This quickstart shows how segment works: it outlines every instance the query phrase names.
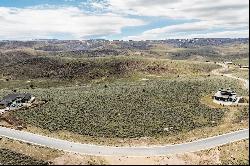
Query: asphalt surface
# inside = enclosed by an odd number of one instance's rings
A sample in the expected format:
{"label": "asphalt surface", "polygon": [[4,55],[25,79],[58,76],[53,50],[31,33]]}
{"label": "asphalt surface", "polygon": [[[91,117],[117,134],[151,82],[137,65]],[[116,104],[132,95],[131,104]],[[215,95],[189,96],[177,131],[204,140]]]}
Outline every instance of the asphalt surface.
{"label": "asphalt surface", "polygon": [[90,155],[97,155],[106,156],[110,155],[115,156],[113,155],[122,156],[158,156],[170,154],[176,154],[181,153],[198,151],[212,148],[218,146],[237,141],[249,138],[249,129],[246,129],[225,134],[218,136],[212,137],[191,142],[187,143],[170,145],[162,146],[136,147],[119,147],[103,146],[87,144],[83,144],[67,141],[34,134],[28,132],[20,131],[8,128],[0,127],[0,135],[6,137],[13,139],[18,140],[29,143],[49,147],[55,149],[78,153]]}

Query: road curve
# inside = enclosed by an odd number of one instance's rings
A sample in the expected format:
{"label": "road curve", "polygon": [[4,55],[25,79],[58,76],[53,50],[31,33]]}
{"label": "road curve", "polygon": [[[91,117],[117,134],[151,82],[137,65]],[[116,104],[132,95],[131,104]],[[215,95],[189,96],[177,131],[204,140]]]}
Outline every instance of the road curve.
{"label": "road curve", "polygon": [[246,129],[225,134],[217,136],[186,143],[162,146],[137,147],[121,147],[103,146],[87,144],[83,144],[52,138],[31,133],[23,131],[20,131],[8,128],[0,127],[0,134],[1,136],[29,143],[66,151],[84,154],[90,155],[103,156],[117,155],[118,156],[160,156],[170,154],[174,154],[204,150],[212,148],[236,141],[247,139],[249,138],[249,129]]}
{"label": "road curve", "polygon": [[[161,146],[137,147],[121,147],[103,146],[87,144],[82,144],[48,137],[27,132],[23,131],[20,131],[8,128],[0,127],[0,136],[1,136],[29,143],[66,151],[84,154],[90,155],[103,156],[115,156],[113,155],[122,156],[160,156],[169,154],[173,154],[197,151],[209,149],[229,143],[245,139],[249,139],[249,129],[245,129],[217,136],[206,138],[191,142],[180,144],[169,145]],[[240,80],[245,82],[245,86],[249,91],[249,80],[245,80],[231,75],[227,73],[225,76]],[[223,68],[212,71],[213,74],[219,75],[221,70],[225,70],[226,68],[225,64],[220,64]]]}

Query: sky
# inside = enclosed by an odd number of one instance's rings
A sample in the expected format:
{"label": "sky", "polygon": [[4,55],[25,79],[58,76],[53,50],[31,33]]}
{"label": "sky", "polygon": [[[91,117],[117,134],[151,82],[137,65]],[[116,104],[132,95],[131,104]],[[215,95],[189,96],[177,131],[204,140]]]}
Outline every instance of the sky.
{"label": "sky", "polygon": [[0,40],[22,40],[45,39],[74,39],[82,40],[89,39],[128,40],[161,40],[175,38],[183,39],[188,38],[242,38],[249,37],[249,0],[0,0]]}

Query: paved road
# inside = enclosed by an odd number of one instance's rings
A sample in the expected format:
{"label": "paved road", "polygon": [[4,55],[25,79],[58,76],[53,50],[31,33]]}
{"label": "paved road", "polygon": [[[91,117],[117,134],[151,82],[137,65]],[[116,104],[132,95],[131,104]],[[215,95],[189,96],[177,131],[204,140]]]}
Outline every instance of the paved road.
{"label": "paved road", "polygon": [[198,140],[193,142],[180,144],[161,146],[139,147],[120,147],[102,146],[86,144],[82,144],[48,137],[30,133],[29,132],[19,131],[7,128],[0,127],[0,135],[10,138],[30,143],[44,146],[56,149],[73,152],[91,155],[99,155],[104,156],[108,155],[129,156],[157,156],[171,154],[181,153],[198,151],[212,148],[218,146],[237,141],[249,138],[249,129],[246,129],[230,133],[204,139]]}
{"label": "paved road", "polygon": [[[108,155],[131,156],[157,156],[170,154],[199,151],[212,148],[218,146],[237,141],[249,138],[249,129],[246,129],[217,136],[199,140],[187,143],[171,145],[161,146],[139,147],[120,147],[102,146],[87,144],[82,144],[68,141],[64,140],[56,139],[27,132],[10,129],[8,128],[0,127],[0,135],[6,137],[30,143],[48,147],[61,150],[79,153],[90,155],[99,155],[103,156]],[[249,90],[249,81],[243,79],[241,80],[246,82],[245,86]],[[221,69],[213,71],[214,74],[220,74]],[[242,79],[230,75],[226,75],[226,76],[237,79]],[[224,65],[222,70],[227,69]]]}

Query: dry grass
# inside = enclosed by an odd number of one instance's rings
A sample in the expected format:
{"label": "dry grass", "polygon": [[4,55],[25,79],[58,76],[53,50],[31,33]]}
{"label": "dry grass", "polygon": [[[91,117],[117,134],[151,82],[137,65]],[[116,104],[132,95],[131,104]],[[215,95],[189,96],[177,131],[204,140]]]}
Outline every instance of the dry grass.
{"label": "dry grass", "polygon": [[64,152],[43,147],[32,145],[25,143],[21,143],[18,141],[11,140],[3,137],[0,141],[1,148],[5,148],[34,158],[46,161],[50,161],[51,165],[118,165],[168,165],[206,165],[215,165],[222,164],[233,165],[248,164],[249,160],[249,153],[248,151],[249,147],[248,140],[244,140],[232,143],[218,147],[207,150],[197,152],[178,154],[168,155],[164,156],[146,157],[138,157],[116,156],[93,156],[85,155],[81,154]]}
{"label": "dry grass", "polygon": [[28,143],[24,143],[6,138],[0,138],[0,147],[3,148],[8,149],[15,152],[29,156],[35,159],[44,161],[48,161],[53,165],[100,165],[107,164],[105,160],[101,157],[90,156],[73,153],[70,153],[52,149],[35,145],[32,145]]}
{"label": "dry grass", "polygon": [[108,164],[104,159],[103,157],[92,156],[84,155],[73,153],[67,153],[63,155],[57,158],[56,158],[52,161],[53,163],[53,165],[106,165]]}
{"label": "dry grass", "polygon": [[239,66],[230,65],[228,69],[222,73],[228,74],[232,74],[234,76],[246,79],[249,79],[249,69],[246,69],[238,67]]}
{"label": "dry grass", "polygon": [[28,156],[32,157],[36,159],[45,161],[49,161],[63,154],[63,152],[62,151],[50,149],[45,147],[37,146],[25,143],[20,142],[18,141],[5,138],[1,138],[0,141],[1,148],[4,148],[9,149],[15,152],[27,155]]}
{"label": "dry grass", "polygon": [[103,145],[116,145],[123,146],[146,145],[150,145],[175,144],[179,143],[188,142],[202,138],[206,138],[210,136],[213,136],[241,129],[248,128],[249,121],[247,120],[238,123],[234,123],[236,113],[240,111],[244,107],[234,107],[226,106],[224,107],[220,105],[213,103],[209,94],[201,99],[202,103],[214,108],[228,108],[222,123],[215,127],[207,127],[195,129],[186,133],[183,133],[166,137],[160,137],[156,138],[152,137],[134,138],[132,139],[110,138],[96,137],[84,136],[79,134],[75,134],[67,131],[60,131],[51,133],[50,131],[32,126],[29,125],[25,130],[30,132],[48,136],[61,139],[77,142],[84,143],[93,143]]}
{"label": "dry grass", "polygon": [[[217,156],[218,162],[213,163],[213,164],[232,165],[248,165],[249,163],[249,140],[243,140],[241,141],[240,141],[232,143],[218,147],[211,149],[203,151],[198,152],[194,153],[199,156]],[[198,164],[205,165],[210,164],[214,161],[205,160],[203,161],[202,161]]]}
{"label": "dry grass", "polygon": [[214,127],[210,127],[198,128],[188,132],[179,134],[166,137],[156,137],[158,138],[151,137],[135,138],[131,139],[127,138],[121,139],[123,138],[111,138],[95,137],[85,136],[78,134],[73,133],[66,131],[60,131],[51,133],[50,131],[32,126],[28,126],[26,130],[27,131],[56,138],[67,140],[83,143],[93,143],[103,145],[116,145],[123,146],[146,145],[154,145],[171,144],[175,144],[179,143],[188,142],[202,138],[206,138],[210,136],[213,136],[233,131],[236,131],[241,129],[248,128],[249,121],[244,120],[244,121],[238,123],[234,123],[236,113],[246,106],[237,107],[235,106],[223,106],[216,104],[212,102],[211,95],[207,95],[201,99],[201,103],[205,104],[213,108],[226,108],[228,109],[223,120],[219,125]]}
{"label": "dry grass", "polygon": [[198,139],[205,138],[212,136],[223,134],[228,132],[235,131],[249,127],[248,126],[248,121],[246,121],[238,123],[233,123],[234,118],[234,114],[239,110],[231,109],[227,112],[227,113],[223,121],[223,123],[218,126],[214,127],[207,127],[193,130],[189,132],[176,135],[167,137],[161,137],[155,138],[151,137],[147,137],[128,139],[111,138],[93,137],[76,134],[66,131],[61,131],[52,133],[46,130],[44,130],[31,126],[29,126],[26,130],[33,133],[37,133],[42,135],[46,135],[52,137],[71,141],[83,143],[92,143],[102,145],[128,146],[133,146],[138,145],[136,146],[153,145],[176,144],[186,142],[190,142]]}

